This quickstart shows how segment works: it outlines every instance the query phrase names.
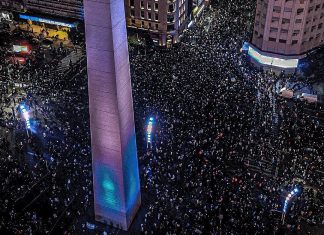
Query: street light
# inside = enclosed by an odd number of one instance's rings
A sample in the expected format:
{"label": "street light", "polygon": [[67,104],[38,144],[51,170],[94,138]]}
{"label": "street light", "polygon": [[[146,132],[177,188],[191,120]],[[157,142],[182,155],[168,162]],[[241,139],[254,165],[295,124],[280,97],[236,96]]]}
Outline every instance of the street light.
{"label": "street light", "polygon": [[150,117],[148,123],[146,132],[147,134],[147,147],[148,147],[150,143],[151,146],[152,140],[152,134],[153,124],[154,118],[152,117]]}
{"label": "street light", "polygon": [[24,119],[26,124],[26,130],[28,138],[29,136],[28,128],[29,130],[31,127],[30,121],[30,117],[28,112],[25,106],[26,105],[20,105],[20,110]]}
{"label": "street light", "polygon": [[285,220],[286,212],[287,214],[288,205],[289,203],[293,197],[297,196],[298,192],[299,194],[299,189],[296,187],[286,196],[283,209],[282,220],[282,224],[284,224]]}

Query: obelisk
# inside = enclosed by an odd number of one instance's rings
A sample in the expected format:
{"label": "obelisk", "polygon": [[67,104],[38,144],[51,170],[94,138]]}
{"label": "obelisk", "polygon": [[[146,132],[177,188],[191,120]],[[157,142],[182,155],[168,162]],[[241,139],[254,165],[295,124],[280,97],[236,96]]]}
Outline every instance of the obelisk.
{"label": "obelisk", "polygon": [[89,102],[93,175],[94,201],[95,216],[96,220],[105,223],[127,230],[131,223],[141,203],[140,187],[133,106],[126,26],[124,8],[124,0],[84,0],[84,14],[86,37],[87,59]]}

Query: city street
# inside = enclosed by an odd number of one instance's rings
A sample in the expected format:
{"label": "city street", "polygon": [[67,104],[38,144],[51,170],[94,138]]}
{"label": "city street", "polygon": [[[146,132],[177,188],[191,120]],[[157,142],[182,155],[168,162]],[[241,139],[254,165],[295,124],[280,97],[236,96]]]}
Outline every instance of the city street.
{"label": "city street", "polygon": [[[263,71],[251,64],[247,55],[241,52],[242,43],[250,40],[255,10],[255,1],[249,0],[242,3],[237,0],[225,1],[214,1],[183,35],[180,42],[170,48],[148,47],[136,43],[130,46],[130,58],[135,117],[136,135],[139,163],[142,204],[129,232],[95,222],[94,213],[89,115],[89,105],[85,42],[62,44],[58,41],[49,47],[41,42],[33,47],[33,51],[24,64],[14,64],[5,58],[20,56],[9,52],[13,46],[11,38],[1,45],[0,80],[0,177],[0,234],[13,234],[176,234],[324,234],[324,160],[324,108],[319,104],[309,104],[296,99],[285,99],[278,93],[288,82],[295,81],[296,75],[275,74]],[[287,197],[293,189],[297,190],[282,223],[283,206]],[[147,121],[151,116],[154,120],[151,145],[147,139]],[[27,121],[21,110],[22,105],[28,107],[31,128],[27,129]],[[28,40],[27,33],[17,29],[18,39]],[[318,81],[314,89],[321,93],[323,81]]]}

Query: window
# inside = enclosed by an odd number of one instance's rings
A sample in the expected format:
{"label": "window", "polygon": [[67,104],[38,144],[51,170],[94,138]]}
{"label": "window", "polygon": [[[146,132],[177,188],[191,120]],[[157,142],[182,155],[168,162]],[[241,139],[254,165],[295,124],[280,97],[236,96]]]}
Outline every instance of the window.
{"label": "window", "polygon": [[174,4],[170,4],[168,7],[168,11],[169,13],[174,12],[175,8]]}
{"label": "window", "polygon": [[155,17],[155,21],[158,21],[158,14],[156,12]]}
{"label": "window", "polygon": [[144,15],[144,11],[141,11],[141,18],[142,18],[146,17]]}
{"label": "window", "polygon": [[297,8],[297,15],[299,15],[303,13],[304,9],[303,8],[299,8],[298,10]]}
{"label": "window", "polygon": [[175,29],[174,24],[169,25],[167,27],[167,31],[173,31]]}
{"label": "window", "polygon": [[290,23],[290,19],[283,18],[282,20],[282,24],[289,24]]}
{"label": "window", "polygon": [[269,37],[269,41],[276,42],[276,38]]}
{"label": "window", "polygon": [[278,13],[282,12],[281,11],[281,7],[277,6],[274,6],[273,8],[273,12]]}
{"label": "window", "polygon": [[147,2],[147,9],[150,10],[151,10],[151,2]]}
{"label": "window", "polygon": [[158,11],[158,3],[155,3],[154,6],[154,10],[157,11]]}
{"label": "window", "polygon": [[135,16],[135,12],[134,9],[131,9],[130,12],[130,16],[133,17]]}
{"label": "window", "polygon": [[300,32],[300,30],[294,30],[292,36],[297,36]]}
{"label": "window", "polygon": [[149,14],[147,16],[149,17],[147,17],[150,21],[151,19],[151,13],[150,12],[146,13]]}
{"label": "window", "polygon": [[130,6],[133,7],[134,7],[134,0],[130,0]]}
{"label": "window", "polygon": [[173,23],[174,21],[174,15],[173,14],[171,15],[167,15],[167,22],[169,23]]}
{"label": "window", "polygon": [[292,40],[292,45],[294,45],[298,43],[298,40]]}
{"label": "window", "polygon": [[145,1],[141,0],[140,5],[141,9],[144,9],[144,2]]}
{"label": "window", "polygon": [[279,38],[279,43],[286,43],[287,41],[288,40],[280,39]]}
{"label": "window", "polygon": [[272,17],[272,23],[277,22],[279,22],[279,18],[277,17]]}
{"label": "window", "polygon": [[284,11],[285,12],[292,12],[292,8],[286,8],[285,6]]}
{"label": "window", "polygon": [[281,29],[280,33],[281,32],[282,33],[286,33],[284,34],[288,33],[288,30],[287,29]]}
{"label": "window", "polygon": [[296,18],[295,23],[302,23],[302,19],[297,19]]}
{"label": "window", "polygon": [[270,33],[277,32],[278,32],[278,28],[275,28],[271,27],[270,29]]}

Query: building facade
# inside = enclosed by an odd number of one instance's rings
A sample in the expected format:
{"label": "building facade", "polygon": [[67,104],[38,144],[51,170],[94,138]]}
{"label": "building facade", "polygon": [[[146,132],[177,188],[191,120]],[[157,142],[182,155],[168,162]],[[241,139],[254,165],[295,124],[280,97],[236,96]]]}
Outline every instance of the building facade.
{"label": "building facade", "polygon": [[77,19],[83,20],[83,0],[30,0],[24,0],[26,9],[28,12],[35,13],[45,14],[55,16],[68,18]]}
{"label": "building facade", "polygon": [[125,0],[126,19],[128,27],[132,27],[135,28],[149,31],[151,36],[154,40],[158,41],[160,46],[167,46],[178,42],[180,36],[182,32],[185,28],[188,17],[188,0]]}
{"label": "building facade", "polygon": [[256,11],[252,45],[258,49],[260,54],[267,56],[287,59],[291,58],[296,59],[303,57],[305,53],[323,44],[324,42],[324,0],[258,0]]}

